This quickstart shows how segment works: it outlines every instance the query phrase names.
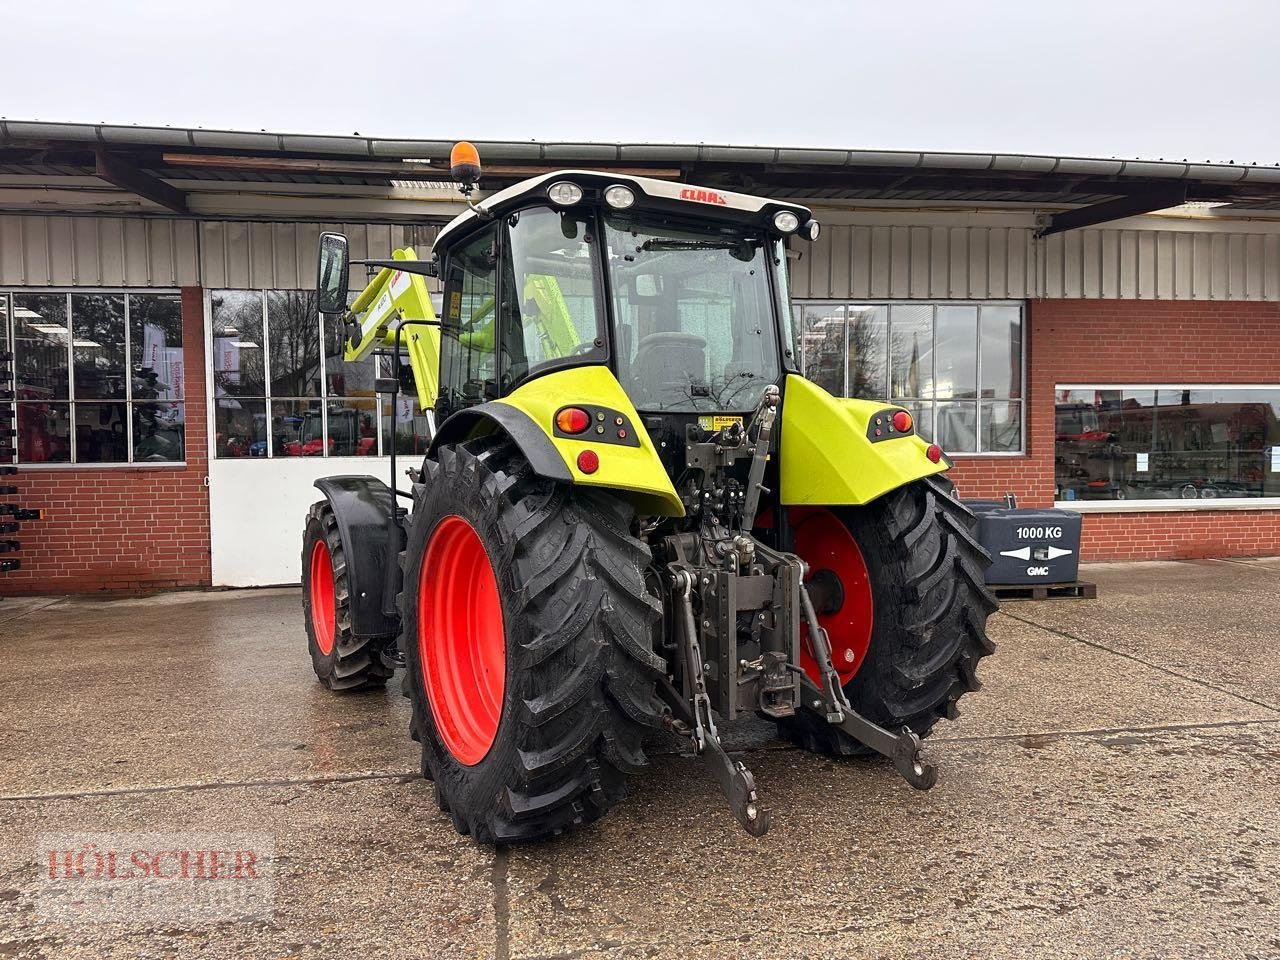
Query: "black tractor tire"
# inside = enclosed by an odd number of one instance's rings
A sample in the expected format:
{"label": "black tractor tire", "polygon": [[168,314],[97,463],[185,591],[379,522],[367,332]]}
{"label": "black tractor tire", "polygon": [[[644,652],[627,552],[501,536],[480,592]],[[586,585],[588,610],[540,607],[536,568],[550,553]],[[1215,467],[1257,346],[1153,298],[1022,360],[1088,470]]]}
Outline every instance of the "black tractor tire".
{"label": "black tractor tire", "polygon": [[[986,620],[999,603],[983,581],[991,557],[976,538],[977,517],[955,497],[952,482],[937,476],[908,484],[863,507],[834,510],[856,540],[867,567],[876,611],[867,656],[844,689],[854,711],[894,732],[907,726],[924,738],[941,718],[956,719],[958,698],[981,687],[976,672],[978,661],[996,649],[986,634]],[[875,752],[805,707],[793,717],[778,722],[781,737],[810,751],[831,756],[864,756]]]}
{"label": "black tractor tire", "polygon": [[[597,820],[626,795],[625,777],[647,765],[643,744],[662,724],[664,709],[654,689],[667,664],[654,651],[655,626],[661,612],[660,602],[646,590],[644,572],[651,559],[648,547],[630,534],[634,509],[619,496],[540,478],[510,440],[494,435],[440,448],[424,465],[422,482],[414,485],[415,506],[403,561],[404,587],[400,600],[406,658],[406,694],[412,701],[411,734],[422,743],[422,774],[435,782],[438,803],[461,833],[484,843],[504,844],[540,840]],[[491,746],[479,761],[467,766],[452,754],[440,734],[427,689],[419,646],[419,583],[433,571],[421,569],[434,531],[450,515],[465,519],[480,539],[496,577],[505,637],[505,678],[500,715]]]}
{"label": "black tractor tire", "polygon": [[[351,630],[350,597],[346,550],[342,542],[337,520],[328,501],[321,501],[311,505],[305,529],[302,556],[302,584],[304,620],[313,667],[319,680],[332,691],[344,693],[383,687],[394,671],[383,663],[382,650],[396,643],[396,636],[356,637]],[[332,620],[327,629],[316,622],[316,617],[326,615],[315,608],[316,593],[312,588],[314,553],[319,542],[328,550],[332,582]],[[322,637],[331,634],[332,644],[322,643]]]}

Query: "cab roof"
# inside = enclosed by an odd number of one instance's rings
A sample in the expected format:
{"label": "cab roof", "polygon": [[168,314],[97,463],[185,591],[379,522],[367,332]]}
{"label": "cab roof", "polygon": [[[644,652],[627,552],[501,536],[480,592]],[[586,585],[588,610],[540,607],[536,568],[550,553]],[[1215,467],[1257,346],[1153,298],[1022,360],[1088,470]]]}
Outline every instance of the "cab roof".
{"label": "cab roof", "polygon": [[648,211],[738,225],[757,226],[767,231],[782,235],[773,225],[773,218],[779,211],[788,210],[796,214],[801,226],[813,219],[811,211],[802,205],[751,195],[652,178],[596,171],[568,169],[549,173],[525,180],[492,194],[476,205],[482,214],[469,210],[456,217],[442,228],[435,241],[436,248],[446,248],[482,220],[501,216],[536,199],[547,200],[546,190],[553,184],[564,181],[572,182],[583,189],[584,197],[578,203],[561,207],[567,209],[603,205],[602,192],[612,185],[623,185],[632,189],[636,197],[635,203],[628,211]]}

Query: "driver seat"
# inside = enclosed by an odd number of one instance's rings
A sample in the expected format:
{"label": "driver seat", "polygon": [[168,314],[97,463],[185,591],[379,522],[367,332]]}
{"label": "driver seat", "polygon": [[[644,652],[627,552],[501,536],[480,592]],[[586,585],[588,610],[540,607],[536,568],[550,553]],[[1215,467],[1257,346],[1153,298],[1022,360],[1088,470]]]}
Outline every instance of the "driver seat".
{"label": "driver seat", "polygon": [[657,332],[645,336],[639,341],[630,371],[631,379],[646,400],[659,403],[669,398],[673,392],[682,394],[691,381],[706,381],[706,339],[698,335],[680,332]]}

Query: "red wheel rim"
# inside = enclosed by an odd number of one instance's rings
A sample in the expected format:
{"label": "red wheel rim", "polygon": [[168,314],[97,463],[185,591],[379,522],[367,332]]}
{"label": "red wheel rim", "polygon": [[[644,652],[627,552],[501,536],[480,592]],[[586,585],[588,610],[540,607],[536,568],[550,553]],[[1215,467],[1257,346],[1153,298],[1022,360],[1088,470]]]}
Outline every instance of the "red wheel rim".
{"label": "red wheel rim", "polygon": [[[855,539],[841,520],[826,508],[800,508],[789,511],[789,518],[793,524],[794,552],[808,563],[810,580],[822,570],[832,571],[839,581],[843,592],[843,601],[836,611],[819,614],[818,621],[827,632],[832,648],[833,663],[843,684],[848,683],[864,662],[870,642],[874,619],[874,602],[866,563]],[[801,665],[812,680],[821,685],[817,664],[813,656],[806,626],[802,624]]]}
{"label": "red wheel rim", "polygon": [[455,759],[468,766],[478,763],[491,748],[500,722],[505,684],[505,632],[497,584],[491,561],[475,529],[463,518],[449,515],[440,522],[431,536],[421,567],[418,585],[418,653],[423,682],[440,737]]}
{"label": "red wheel rim", "polygon": [[331,557],[327,544],[322,538],[315,543],[310,560],[309,581],[312,623],[316,642],[322,653],[327,656],[332,653],[336,629],[335,593]]}

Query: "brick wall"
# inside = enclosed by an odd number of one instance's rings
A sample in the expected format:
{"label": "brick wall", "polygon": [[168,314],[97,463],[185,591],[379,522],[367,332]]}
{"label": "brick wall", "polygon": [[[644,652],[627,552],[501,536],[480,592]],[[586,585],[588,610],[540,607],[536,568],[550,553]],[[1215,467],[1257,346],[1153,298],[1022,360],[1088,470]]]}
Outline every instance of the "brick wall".
{"label": "brick wall", "polygon": [[[963,496],[993,498],[1012,490],[1024,506],[1051,505],[1054,493],[1054,387],[1061,383],[1280,383],[1280,304],[1233,301],[1033,300],[1028,305],[1027,456],[1008,459],[959,458],[951,474]],[[1219,511],[1085,514],[1082,559],[1176,558],[1280,553],[1280,510]]]}
{"label": "brick wall", "polygon": [[200,287],[182,288],[182,309],[186,410],[186,463],[184,467],[149,467],[38,469],[22,470],[18,476],[22,505],[44,508],[45,520],[22,527],[21,568],[0,578],[0,594],[34,594],[101,591],[130,592],[170,587],[209,585],[210,577],[208,492],[204,484],[207,467],[203,297]]}

